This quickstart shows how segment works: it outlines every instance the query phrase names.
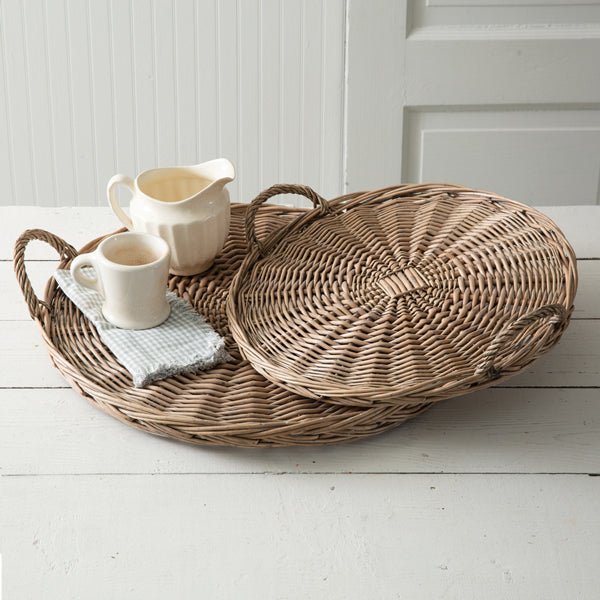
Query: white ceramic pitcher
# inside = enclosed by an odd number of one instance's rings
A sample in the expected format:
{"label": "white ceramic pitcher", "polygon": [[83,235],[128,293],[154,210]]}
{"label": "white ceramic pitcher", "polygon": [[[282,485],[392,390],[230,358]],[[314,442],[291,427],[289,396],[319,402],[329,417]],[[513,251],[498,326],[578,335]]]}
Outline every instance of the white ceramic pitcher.
{"label": "white ceramic pitcher", "polygon": [[[135,180],[121,174],[113,176],[107,186],[108,201],[115,214],[129,230],[142,231],[159,236],[169,243],[171,250],[171,273],[178,275],[192,275],[208,270],[223,247],[229,233],[230,213],[230,197],[225,185],[235,179],[235,169],[229,160],[221,158],[193,166],[185,166],[151,169],[139,174]],[[132,194],[130,209],[131,219],[123,210],[117,202],[116,187],[120,183],[129,188]]]}

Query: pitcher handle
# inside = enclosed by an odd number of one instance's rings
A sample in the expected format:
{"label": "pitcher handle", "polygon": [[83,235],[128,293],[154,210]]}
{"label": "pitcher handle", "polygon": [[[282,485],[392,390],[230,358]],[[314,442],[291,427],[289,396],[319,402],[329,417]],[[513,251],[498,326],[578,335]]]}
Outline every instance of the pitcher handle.
{"label": "pitcher handle", "polygon": [[111,178],[107,186],[107,193],[109,204],[115,214],[119,219],[129,230],[133,230],[133,224],[131,219],[123,210],[118,203],[116,195],[116,186],[120,184],[125,185],[132,192],[132,196],[135,192],[135,185],[133,180],[125,174],[117,174]]}

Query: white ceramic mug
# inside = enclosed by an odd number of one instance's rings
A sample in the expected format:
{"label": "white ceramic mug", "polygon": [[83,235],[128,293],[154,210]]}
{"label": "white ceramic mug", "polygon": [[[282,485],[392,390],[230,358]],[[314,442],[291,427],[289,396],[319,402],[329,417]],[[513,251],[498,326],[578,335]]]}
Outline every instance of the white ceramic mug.
{"label": "white ceramic mug", "polygon": [[[104,299],[102,313],[107,320],[118,327],[125,329],[145,329],[156,326],[166,320],[171,310],[166,297],[170,258],[170,249],[168,243],[159,237],[147,233],[135,232],[126,232],[113,235],[103,240],[95,251],[77,256],[71,263],[71,273],[76,282],[100,293]],[[81,270],[89,265],[95,269],[95,277],[90,277]]]}

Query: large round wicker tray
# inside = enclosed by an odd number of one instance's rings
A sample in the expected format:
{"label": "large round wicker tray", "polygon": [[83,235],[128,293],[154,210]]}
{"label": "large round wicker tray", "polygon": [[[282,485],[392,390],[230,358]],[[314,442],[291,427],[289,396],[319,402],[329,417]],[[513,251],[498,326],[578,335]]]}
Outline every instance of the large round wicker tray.
{"label": "large round wicker tray", "polygon": [[[422,404],[481,388],[520,371],[555,345],[568,325],[577,286],[576,260],[572,249],[554,223],[534,209],[498,195],[449,184],[402,185],[337,199],[328,203],[306,186],[275,186],[258,195],[248,212],[247,233],[252,249],[232,283],[227,307],[231,330],[244,356],[269,380],[297,394],[330,402],[361,406]],[[279,193],[298,193],[310,198],[317,207],[261,242],[256,239],[253,218],[260,204]]]}
{"label": "large round wicker tray", "polygon": [[[143,388],[134,388],[129,374],[102,343],[95,329],[63,293],[52,278],[48,281],[43,302],[36,297],[27,275],[25,265],[25,248],[31,240],[42,240],[53,246],[61,256],[60,268],[67,268],[77,252],[73,247],[53,234],[40,230],[30,230],[21,235],[15,246],[15,270],[31,314],[40,326],[44,342],[54,364],[69,383],[93,405],[131,426],[152,433],[191,443],[247,447],[333,444],[354,440],[389,429],[426,410],[430,406],[386,406],[367,409],[333,405],[302,397],[276,386],[254,370],[241,356],[229,330],[225,306],[231,280],[247,253],[244,225],[247,205],[234,205],[232,209],[231,232],[227,244],[211,269],[202,275],[190,277],[170,277],[170,288],[189,301],[226,340],[228,350],[235,360],[199,374],[172,377]],[[290,222],[305,211],[281,206],[265,206],[256,219],[256,233],[265,237]],[[85,246],[80,252],[89,252],[99,244],[100,238]]]}

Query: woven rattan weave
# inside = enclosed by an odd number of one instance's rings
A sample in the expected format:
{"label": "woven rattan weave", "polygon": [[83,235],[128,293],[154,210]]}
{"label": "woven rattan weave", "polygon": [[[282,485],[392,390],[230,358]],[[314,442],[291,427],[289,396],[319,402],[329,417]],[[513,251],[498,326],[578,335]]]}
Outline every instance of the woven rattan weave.
{"label": "woven rattan weave", "polygon": [[[52,278],[47,283],[44,302],[37,298],[26,273],[25,250],[30,240],[42,240],[53,246],[61,256],[60,268],[66,268],[77,253],[74,248],[56,236],[41,230],[26,231],[15,245],[15,270],[31,314],[41,327],[42,335],[53,362],[68,382],[94,405],[125,423],[148,432],[196,444],[228,445],[241,447],[333,444],[357,439],[386,430],[424,411],[428,406],[378,407],[370,409],[336,406],[297,396],[269,382],[242,359],[229,331],[225,308],[230,282],[247,252],[243,222],[248,205],[233,205],[229,240],[211,270],[199,276],[170,278],[170,288],[189,301],[227,339],[227,348],[236,360],[199,374],[173,377],[141,389],[133,387],[130,375],[116,360],[100,339],[95,329],[63,293]],[[270,206],[262,210],[256,222],[257,233],[262,236],[274,231],[302,213],[300,209]],[[95,248],[100,240],[95,240],[81,250],[85,253]]]}
{"label": "woven rattan weave", "polygon": [[[251,252],[236,275],[227,304],[230,328],[244,356],[267,378],[292,392],[332,402],[365,406],[405,403],[428,403],[477,389],[520,371],[556,344],[569,322],[577,286],[575,254],[556,225],[537,210],[494,194],[445,183],[396,186],[327,202],[305,186],[274,186],[257,196],[247,214],[247,234],[252,243]],[[317,207],[260,243],[256,238],[253,219],[260,204],[279,193],[297,193],[309,197]]]}

